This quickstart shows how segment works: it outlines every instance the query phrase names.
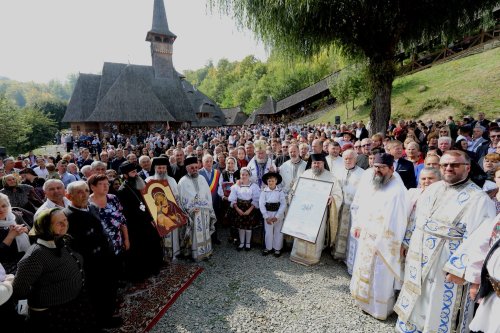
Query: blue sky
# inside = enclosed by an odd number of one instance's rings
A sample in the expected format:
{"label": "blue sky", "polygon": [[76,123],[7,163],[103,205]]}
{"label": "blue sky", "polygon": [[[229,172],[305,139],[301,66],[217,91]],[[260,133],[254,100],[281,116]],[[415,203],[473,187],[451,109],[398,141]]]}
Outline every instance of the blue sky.
{"label": "blue sky", "polygon": [[[147,31],[151,28],[153,5],[154,0],[0,0],[0,75],[19,81],[47,82],[52,79],[64,80],[70,73],[99,73],[105,61],[146,65],[151,65],[149,45],[145,40]],[[164,0],[170,29],[178,36],[174,46],[173,64],[178,71],[203,67],[211,59],[216,63],[219,59],[240,60],[251,53],[263,61],[268,57],[262,43],[257,42],[250,31],[240,31],[231,19],[209,11],[206,5],[206,0]]]}

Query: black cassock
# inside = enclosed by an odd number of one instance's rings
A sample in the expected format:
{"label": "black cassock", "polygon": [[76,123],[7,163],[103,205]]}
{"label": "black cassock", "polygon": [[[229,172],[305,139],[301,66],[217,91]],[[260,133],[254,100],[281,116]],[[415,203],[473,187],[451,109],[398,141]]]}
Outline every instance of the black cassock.
{"label": "black cassock", "polygon": [[118,197],[124,209],[123,212],[127,222],[130,244],[130,249],[126,253],[126,273],[128,278],[133,281],[140,281],[158,273],[163,263],[163,254],[161,244],[161,239],[157,231],[152,222],[152,217],[146,207],[141,194],[138,190],[133,189],[125,182],[118,191]]}

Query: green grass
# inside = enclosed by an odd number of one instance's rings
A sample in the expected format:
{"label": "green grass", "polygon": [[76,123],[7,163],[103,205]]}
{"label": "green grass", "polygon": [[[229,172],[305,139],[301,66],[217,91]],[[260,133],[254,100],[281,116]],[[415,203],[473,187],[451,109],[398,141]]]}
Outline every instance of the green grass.
{"label": "green grass", "polygon": [[[449,114],[459,118],[466,114],[470,114],[475,117],[479,111],[485,112],[487,118],[492,119],[500,116],[500,47],[475,55],[442,64],[413,74],[398,78],[394,81],[392,97],[392,118],[415,119],[425,119],[444,120]],[[341,105],[314,121],[312,123],[320,123],[333,122],[335,116],[340,114],[342,122],[360,120],[369,121],[370,106],[360,105],[362,101],[356,101],[355,112],[349,105],[349,118],[346,120],[346,110],[345,105]],[[425,86],[426,90],[420,93],[419,88]]]}

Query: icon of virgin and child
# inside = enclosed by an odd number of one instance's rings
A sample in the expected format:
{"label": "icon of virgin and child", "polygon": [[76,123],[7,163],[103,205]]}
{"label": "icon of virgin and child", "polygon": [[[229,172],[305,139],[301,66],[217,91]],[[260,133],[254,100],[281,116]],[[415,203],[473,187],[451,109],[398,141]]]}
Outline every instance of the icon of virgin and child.
{"label": "icon of virgin and child", "polygon": [[150,181],[144,194],[145,201],[152,216],[156,227],[160,236],[164,236],[173,230],[187,223],[186,216],[178,206],[167,182],[157,181]]}

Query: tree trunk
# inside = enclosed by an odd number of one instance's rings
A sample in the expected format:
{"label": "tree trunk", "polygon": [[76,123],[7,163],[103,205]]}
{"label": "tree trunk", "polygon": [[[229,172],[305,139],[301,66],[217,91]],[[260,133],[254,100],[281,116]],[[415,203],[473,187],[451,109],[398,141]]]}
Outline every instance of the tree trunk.
{"label": "tree trunk", "polygon": [[372,104],[370,116],[370,130],[372,135],[380,132],[385,134],[387,129],[391,114],[391,101],[392,85],[395,75],[395,66],[392,58],[390,59],[377,59],[379,60],[370,59],[369,67],[368,69],[371,88]]}

